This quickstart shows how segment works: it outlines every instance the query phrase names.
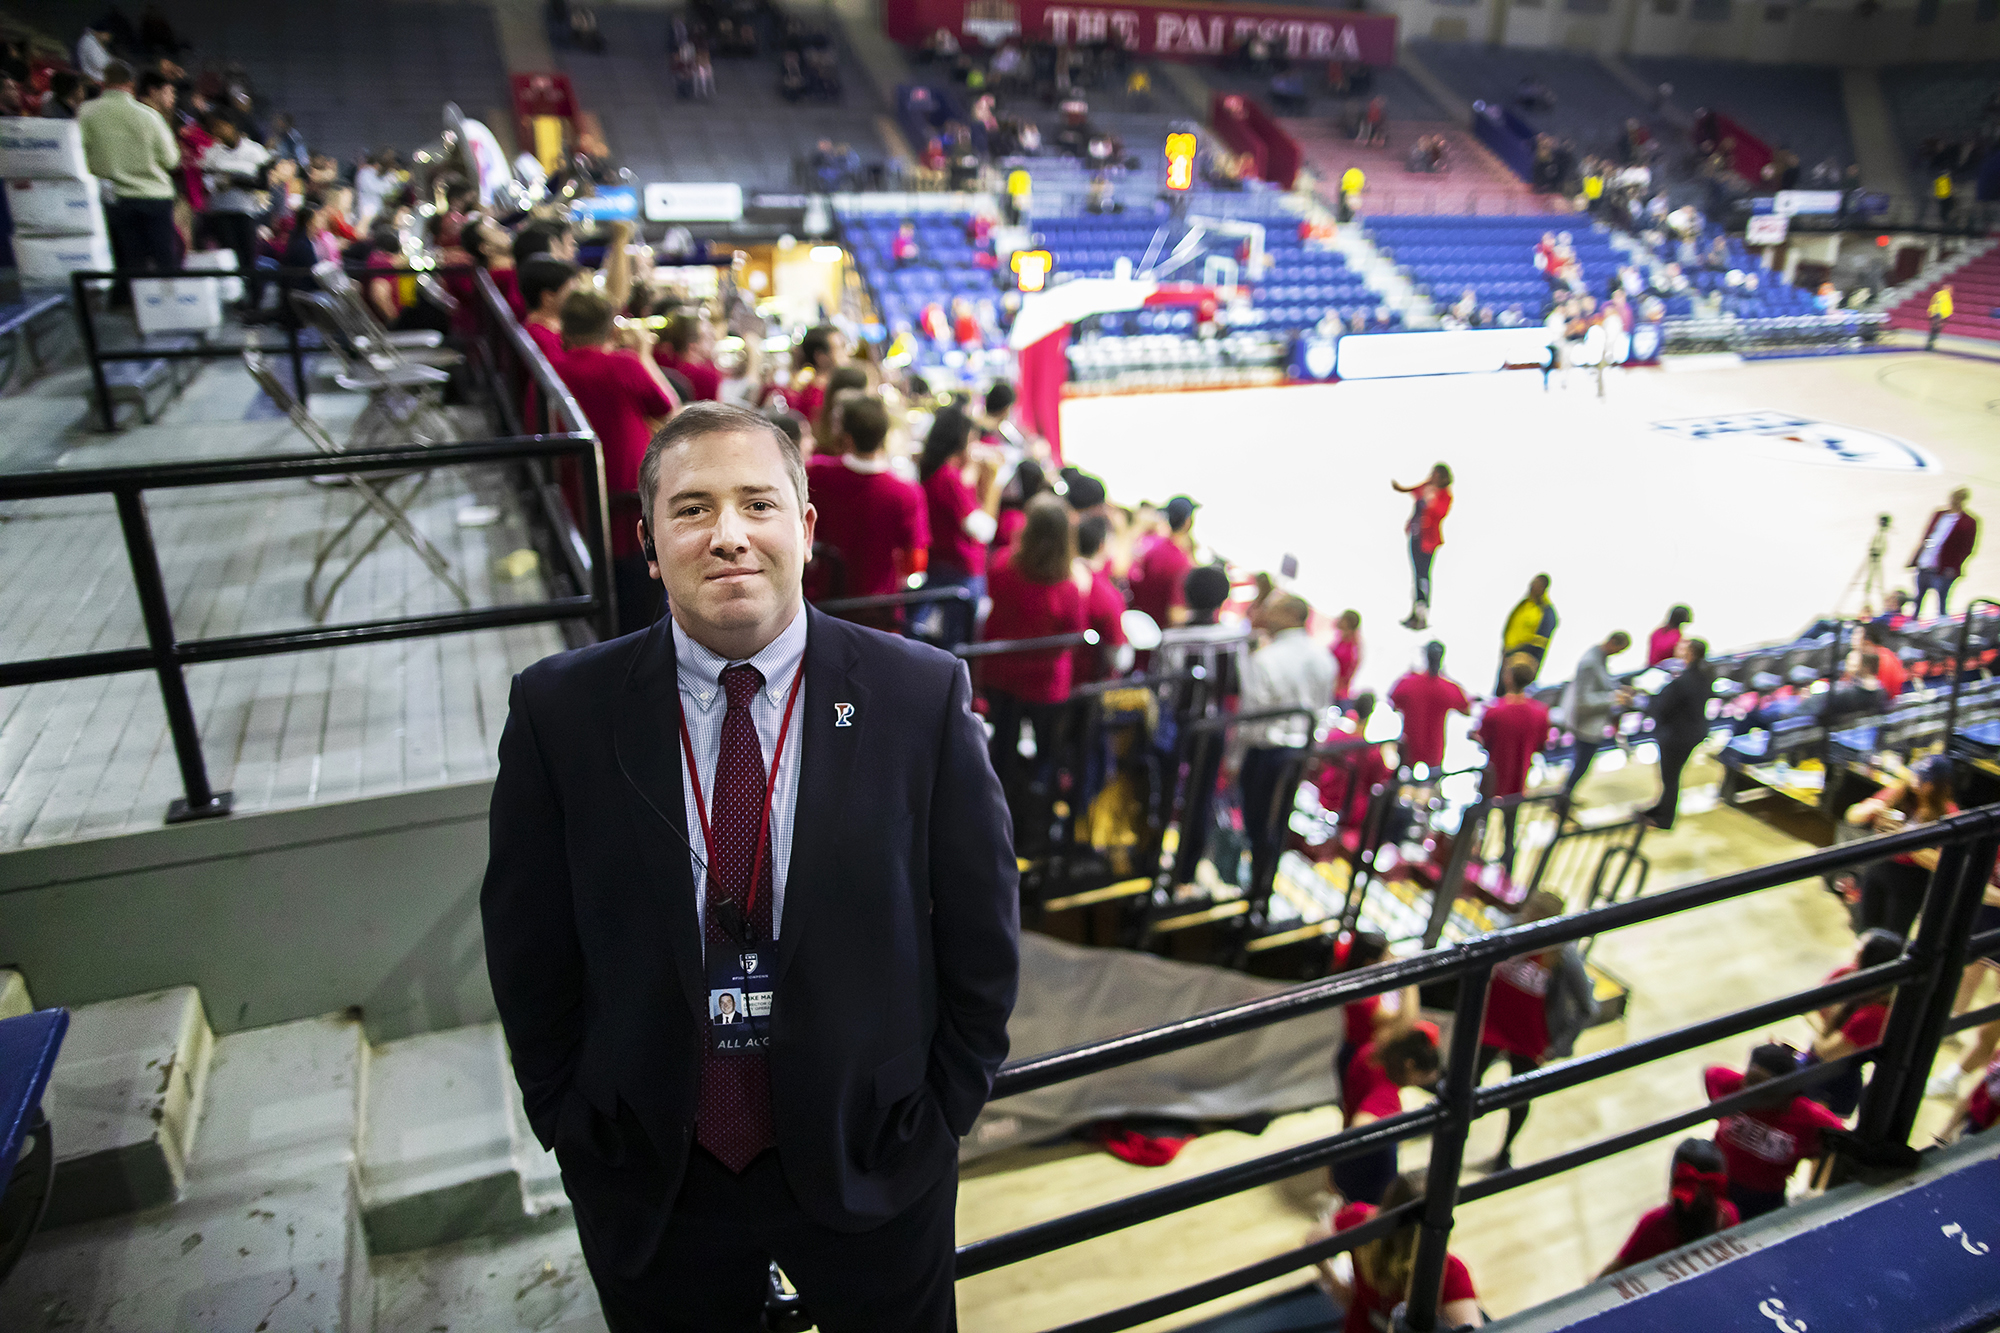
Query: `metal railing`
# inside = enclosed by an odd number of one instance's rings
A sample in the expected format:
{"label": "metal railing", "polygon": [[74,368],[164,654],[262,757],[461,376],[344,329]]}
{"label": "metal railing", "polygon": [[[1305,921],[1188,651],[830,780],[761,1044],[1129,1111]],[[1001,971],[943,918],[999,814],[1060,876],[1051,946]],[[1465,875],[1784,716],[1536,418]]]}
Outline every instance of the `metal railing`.
{"label": "metal railing", "polygon": [[[540,623],[585,622],[607,638],[614,622],[606,537],[604,472],[600,446],[553,372],[510,318],[504,321],[532,355],[527,368],[545,398],[559,403],[580,428],[554,433],[333,455],[317,452],[0,475],[0,503],[85,495],[110,495],[115,505],[146,633],[145,647],[0,662],[0,688],[150,669],[157,678],[185,793],[168,806],[167,823],[227,815],[232,793],[213,790],[184,673],[195,664]],[[147,491],[271,481],[303,481],[332,474],[402,474],[473,464],[544,464],[549,460],[573,460],[585,512],[596,521],[570,525],[574,591],[532,602],[192,640],[178,636],[144,499]],[[124,272],[77,274],[79,317],[100,389],[101,361],[186,356],[239,358],[240,346],[185,351],[104,352],[96,347],[83,280],[107,277],[130,279],[162,275]],[[490,308],[505,311],[490,280],[480,275]],[[188,272],[188,276],[215,277],[213,271]]]}
{"label": "metal railing", "polygon": [[[1409,1329],[1429,1333],[1438,1326],[1439,1291],[1455,1208],[1595,1161],[1748,1107],[1776,1094],[1800,1092],[1867,1064],[1876,1066],[1860,1106],[1858,1127],[1838,1156],[1842,1169],[1911,1165],[1908,1143],[1928,1071],[1944,1036],[2000,1016],[2000,1004],[1949,1017],[1964,963],[2000,945],[2000,930],[1973,936],[1973,923],[2000,847],[2000,806],[1987,806],[1917,828],[1846,844],[1788,861],[1491,934],[1158,1026],[1009,1063],[995,1080],[994,1099],[1029,1092],[1415,985],[1457,983],[1457,997],[1443,1083],[1431,1104],[1120,1200],[963,1245],[958,1250],[958,1277],[966,1278],[1424,1135],[1432,1137],[1425,1197],[1370,1222],[1173,1292],[1063,1325],[1051,1333],[1113,1333],[1292,1273],[1369,1242],[1416,1215],[1422,1228],[1406,1314]],[[1943,849],[1913,942],[1895,962],[1479,1088],[1473,1079],[1488,987],[1495,966],[1507,960],[1930,846]],[[1459,1184],[1469,1127],[1482,1116],[1894,985],[1896,997],[1880,1044],[1535,1162]]]}

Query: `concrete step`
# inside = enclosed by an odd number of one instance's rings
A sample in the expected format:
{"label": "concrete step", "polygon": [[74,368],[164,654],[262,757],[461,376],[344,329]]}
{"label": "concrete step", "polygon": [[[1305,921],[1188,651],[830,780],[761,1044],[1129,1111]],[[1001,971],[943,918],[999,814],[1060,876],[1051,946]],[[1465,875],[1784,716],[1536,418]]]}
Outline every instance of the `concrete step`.
{"label": "concrete step", "polygon": [[83,1006],[75,1010],[43,1103],[54,1130],[56,1172],[45,1227],[57,1227],[159,1207],[180,1196],[215,1041],[197,991],[189,986]]}
{"label": "concrete step", "polygon": [[41,1232],[0,1292],[0,1328],[78,1333],[204,1333],[215,1330],[369,1333],[374,1326],[372,1277],[362,1238],[355,1166],[363,1044],[358,1020],[343,1014],[232,1034],[215,1043],[207,1074],[207,1093],[179,1201],[130,1217],[108,1218]]}
{"label": "concrete step", "polygon": [[378,1255],[407,1252],[484,1236],[503,1236],[533,1229],[535,1220],[567,1206],[553,1157],[539,1147],[527,1125],[497,1022],[420,1035],[381,1045],[370,1052],[360,1158],[363,1215],[371,1251]]}
{"label": "concrete step", "polygon": [[491,1333],[498,1330],[531,1329],[547,1333],[605,1333],[607,1326],[573,1226],[567,1224],[535,1234],[503,1238],[479,1238],[430,1250],[377,1257],[372,1264],[375,1293],[375,1328],[382,1333]]}

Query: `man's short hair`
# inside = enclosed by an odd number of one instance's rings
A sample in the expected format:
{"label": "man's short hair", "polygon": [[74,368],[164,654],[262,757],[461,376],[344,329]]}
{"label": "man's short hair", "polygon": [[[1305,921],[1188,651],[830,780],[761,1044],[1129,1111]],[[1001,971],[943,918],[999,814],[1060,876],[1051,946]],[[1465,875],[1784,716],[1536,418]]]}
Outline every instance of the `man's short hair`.
{"label": "man's short hair", "polygon": [[114,59],[105,66],[102,80],[104,87],[111,88],[124,86],[133,84],[135,74],[131,65],[122,60]]}
{"label": "man's short hair", "polygon": [[988,416],[996,418],[1001,417],[1011,410],[1017,400],[1017,392],[1011,384],[1005,381],[997,381],[989,387],[985,397],[985,409]]}
{"label": "man's short hair", "polygon": [[578,265],[546,254],[531,257],[517,269],[517,286],[525,309],[531,313],[539,309],[548,294],[559,291],[579,276],[581,271]]}
{"label": "man's short hair", "polygon": [[660,341],[672,348],[677,355],[684,355],[693,344],[699,329],[699,319],[697,315],[686,311],[678,311],[668,316],[660,336]]}
{"label": "man's short hair", "polygon": [[1101,514],[1093,514],[1082,519],[1077,528],[1077,543],[1079,556],[1086,559],[1095,558],[1101,551],[1109,534],[1109,520]]}
{"label": "man's short hair", "polygon": [[136,96],[142,100],[152,96],[162,87],[172,86],[174,81],[156,70],[149,70],[139,77],[136,88]]}
{"label": "man's short hair", "polygon": [[532,257],[549,253],[554,247],[556,241],[568,231],[568,224],[548,219],[541,219],[526,224],[515,236],[512,243],[513,255],[517,269]]}
{"label": "man's short hair", "polygon": [[615,310],[608,298],[594,290],[578,289],[565,298],[560,307],[561,334],[565,343],[574,346],[594,346],[605,342],[612,333]]}
{"label": "man's short hair", "polygon": [[850,441],[853,452],[858,455],[872,455],[880,450],[886,438],[890,424],[887,410],[880,400],[865,394],[846,400],[839,408],[839,429]]}
{"label": "man's short hair", "polygon": [[1230,587],[1228,575],[1222,567],[1214,565],[1204,565],[1189,571],[1184,580],[1184,594],[1190,612],[1209,613],[1217,612],[1229,597]]}
{"label": "man's short hair", "polygon": [[1535,678],[1536,668],[1532,661],[1518,660],[1509,663],[1506,670],[1508,684],[1513,692],[1524,691]]}
{"label": "man's short hair", "polygon": [[831,353],[834,339],[839,336],[839,330],[831,325],[819,325],[807,330],[802,337],[798,347],[799,363],[802,367],[815,364],[820,356]]}
{"label": "man's short hair", "polygon": [[1630,636],[1626,631],[1613,631],[1607,640],[1607,644],[1616,645],[1613,651],[1622,651],[1630,646],[1632,641]]}
{"label": "man's short hair", "polygon": [[1383,1045],[1379,1053],[1379,1058],[1385,1072],[1398,1081],[1426,1078],[1439,1072],[1441,1065],[1435,1039],[1421,1027],[1403,1032]]}
{"label": "man's short hair", "polygon": [[1309,622],[1311,615],[1311,605],[1303,598],[1296,595],[1286,595],[1279,600],[1274,609],[1285,622],[1302,626]]}
{"label": "man's short hair", "polygon": [[653,508],[664,453],[704,436],[724,434],[768,435],[778,447],[786,472],[792,482],[801,514],[807,502],[808,482],[799,443],[768,417],[748,409],[712,401],[701,401],[684,406],[650,441],[639,468],[639,487],[642,510],[649,529],[653,523]]}

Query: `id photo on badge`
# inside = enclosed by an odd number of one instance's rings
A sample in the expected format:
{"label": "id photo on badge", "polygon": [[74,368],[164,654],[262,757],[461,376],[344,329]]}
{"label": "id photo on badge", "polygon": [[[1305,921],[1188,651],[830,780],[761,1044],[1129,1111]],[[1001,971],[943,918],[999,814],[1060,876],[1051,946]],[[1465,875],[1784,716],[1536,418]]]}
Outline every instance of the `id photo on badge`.
{"label": "id photo on badge", "polygon": [[747,1022],[747,1012],[742,991],[735,989],[724,989],[711,992],[711,1018],[718,1026]]}

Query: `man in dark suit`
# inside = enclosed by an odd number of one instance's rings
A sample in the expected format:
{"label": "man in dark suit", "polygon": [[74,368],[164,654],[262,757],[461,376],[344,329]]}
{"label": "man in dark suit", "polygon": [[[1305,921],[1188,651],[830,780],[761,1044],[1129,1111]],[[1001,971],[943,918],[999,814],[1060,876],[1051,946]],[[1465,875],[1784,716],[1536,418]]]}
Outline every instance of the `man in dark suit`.
{"label": "man in dark suit", "polygon": [[1916,603],[1912,613],[1914,619],[1922,619],[1928,593],[1936,592],[1937,615],[1949,615],[1947,601],[1950,588],[1960,575],[1976,544],[1979,520],[1965,508],[1970,490],[1960,486],[1949,495],[1947,506],[1933,513],[1908,567],[1916,571]]}
{"label": "man in dark suit", "polygon": [[[770,1262],[781,1265],[825,1333],[931,1333],[952,1328],[957,1139],[969,1130],[1005,1055],[1018,963],[1017,879],[1008,819],[961,663],[937,650],[826,617],[803,605],[801,579],[815,524],[797,448],[761,416],[702,402],[684,409],[652,440],[640,469],[643,546],[672,612],[646,631],[541,661],[516,678],[493,797],[490,859],[482,897],[488,968],[531,1126],[556,1154],[610,1329],[748,1333],[759,1328]],[[725,989],[744,994],[743,1018],[725,1037],[711,1018]]]}

